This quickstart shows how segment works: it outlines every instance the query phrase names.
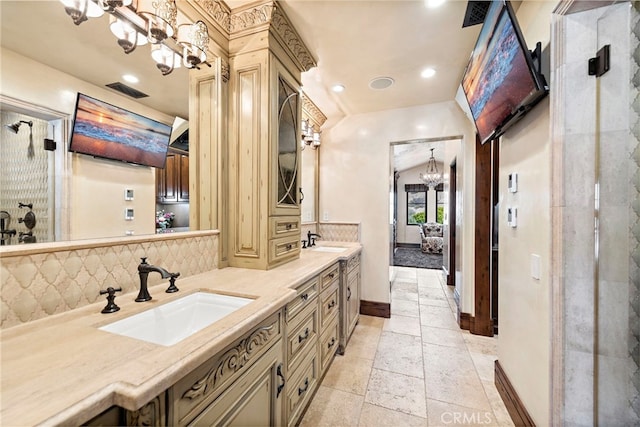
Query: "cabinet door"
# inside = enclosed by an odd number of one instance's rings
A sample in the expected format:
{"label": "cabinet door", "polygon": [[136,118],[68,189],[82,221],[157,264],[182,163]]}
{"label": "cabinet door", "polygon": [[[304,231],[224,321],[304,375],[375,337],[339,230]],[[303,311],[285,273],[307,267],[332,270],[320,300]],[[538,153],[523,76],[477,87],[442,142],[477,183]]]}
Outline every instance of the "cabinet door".
{"label": "cabinet door", "polygon": [[347,331],[348,337],[352,333],[359,319],[360,299],[359,291],[360,275],[359,269],[356,269],[348,273],[347,290]]}
{"label": "cabinet door", "polygon": [[178,161],[179,163],[179,173],[177,173],[177,202],[185,202],[189,201],[189,157],[181,154]]}
{"label": "cabinet door", "polygon": [[189,425],[197,426],[278,426],[282,424],[283,403],[284,399],[283,392],[284,378],[282,374],[284,369],[282,359],[282,346],[278,344],[273,347],[243,375],[226,389],[223,393],[200,413]]}
{"label": "cabinet door", "polygon": [[170,202],[177,202],[178,200],[177,187],[179,163],[178,162],[179,155],[169,152],[168,151],[166,160],[165,169],[156,169],[157,201],[161,203]]}

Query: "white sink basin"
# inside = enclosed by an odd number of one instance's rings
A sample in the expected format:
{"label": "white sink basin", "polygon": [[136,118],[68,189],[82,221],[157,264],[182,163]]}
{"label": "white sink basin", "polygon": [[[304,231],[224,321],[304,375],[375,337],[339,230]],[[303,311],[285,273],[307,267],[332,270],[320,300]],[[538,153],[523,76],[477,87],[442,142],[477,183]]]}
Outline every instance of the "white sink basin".
{"label": "white sink basin", "polygon": [[327,252],[338,253],[343,252],[347,250],[348,249],[344,247],[326,246],[316,246],[310,250],[322,252]]}
{"label": "white sink basin", "polygon": [[101,327],[99,329],[105,331],[165,346],[171,346],[199,331],[253,301],[252,299],[204,292],[198,292]]}

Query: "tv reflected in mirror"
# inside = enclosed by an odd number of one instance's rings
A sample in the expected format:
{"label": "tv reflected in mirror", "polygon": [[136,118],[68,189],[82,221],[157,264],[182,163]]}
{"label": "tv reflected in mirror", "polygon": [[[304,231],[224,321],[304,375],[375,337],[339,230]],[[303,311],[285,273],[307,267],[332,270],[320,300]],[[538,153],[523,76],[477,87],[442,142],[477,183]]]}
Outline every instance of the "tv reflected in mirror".
{"label": "tv reflected in mirror", "polygon": [[78,93],[69,151],[119,161],[158,168],[164,168],[172,128],[170,126],[82,94]]}

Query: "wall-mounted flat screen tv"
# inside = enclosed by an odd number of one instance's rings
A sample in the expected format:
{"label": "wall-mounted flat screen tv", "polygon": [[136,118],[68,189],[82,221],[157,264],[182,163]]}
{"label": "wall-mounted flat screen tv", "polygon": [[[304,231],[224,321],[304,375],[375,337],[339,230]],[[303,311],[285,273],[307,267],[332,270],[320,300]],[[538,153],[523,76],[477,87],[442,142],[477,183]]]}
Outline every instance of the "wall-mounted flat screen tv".
{"label": "wall-mounted flat screen tv", "polygon": [[480,139],[483,143],[499,136],[525,114],[549,92],[544,77],[534,65],[531,54],[527,47],[509,2],[493,1],[488,11],[482,28],[463,77],[462,84]]}
{"label": "wall-mounted flat screen tv", "polygon": [[170,126],[82,94],[78,93],[69,151],[131,163],[159,168],[164,168],[168,146],[172,130]]}

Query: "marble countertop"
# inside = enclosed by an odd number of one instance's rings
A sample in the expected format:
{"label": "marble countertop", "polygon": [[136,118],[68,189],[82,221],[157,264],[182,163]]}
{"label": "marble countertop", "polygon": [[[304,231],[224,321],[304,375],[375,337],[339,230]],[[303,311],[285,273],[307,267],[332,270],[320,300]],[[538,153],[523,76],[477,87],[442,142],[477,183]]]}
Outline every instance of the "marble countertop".
{"label": "marble countertop", "polygon": [[[1,360],[0,411],[0,426],[81,424],[114,405],[136,410],[257,325],[296,297],[294,288],[339,260],[348,258],[361,250],[360,244],[347,242],[324,242],[328,246],[345,246],[348,250],[338,253],[302,250],[300,258],[274,269],[265,271],[230,267],[178,279],[179,293],[165,294],[167,282],[150,288],[151,301],[140,303],[133,302],[137,293],[117,295],[116,302],[122,310],[108,315],[99,313],[107,301],[101,299],[95,304],[0,331]],[[206,328],[172,346],[167,347],[98,330],[102,326],[200,290],[207,290],[225,294],[255,298],[252,302]]]}

